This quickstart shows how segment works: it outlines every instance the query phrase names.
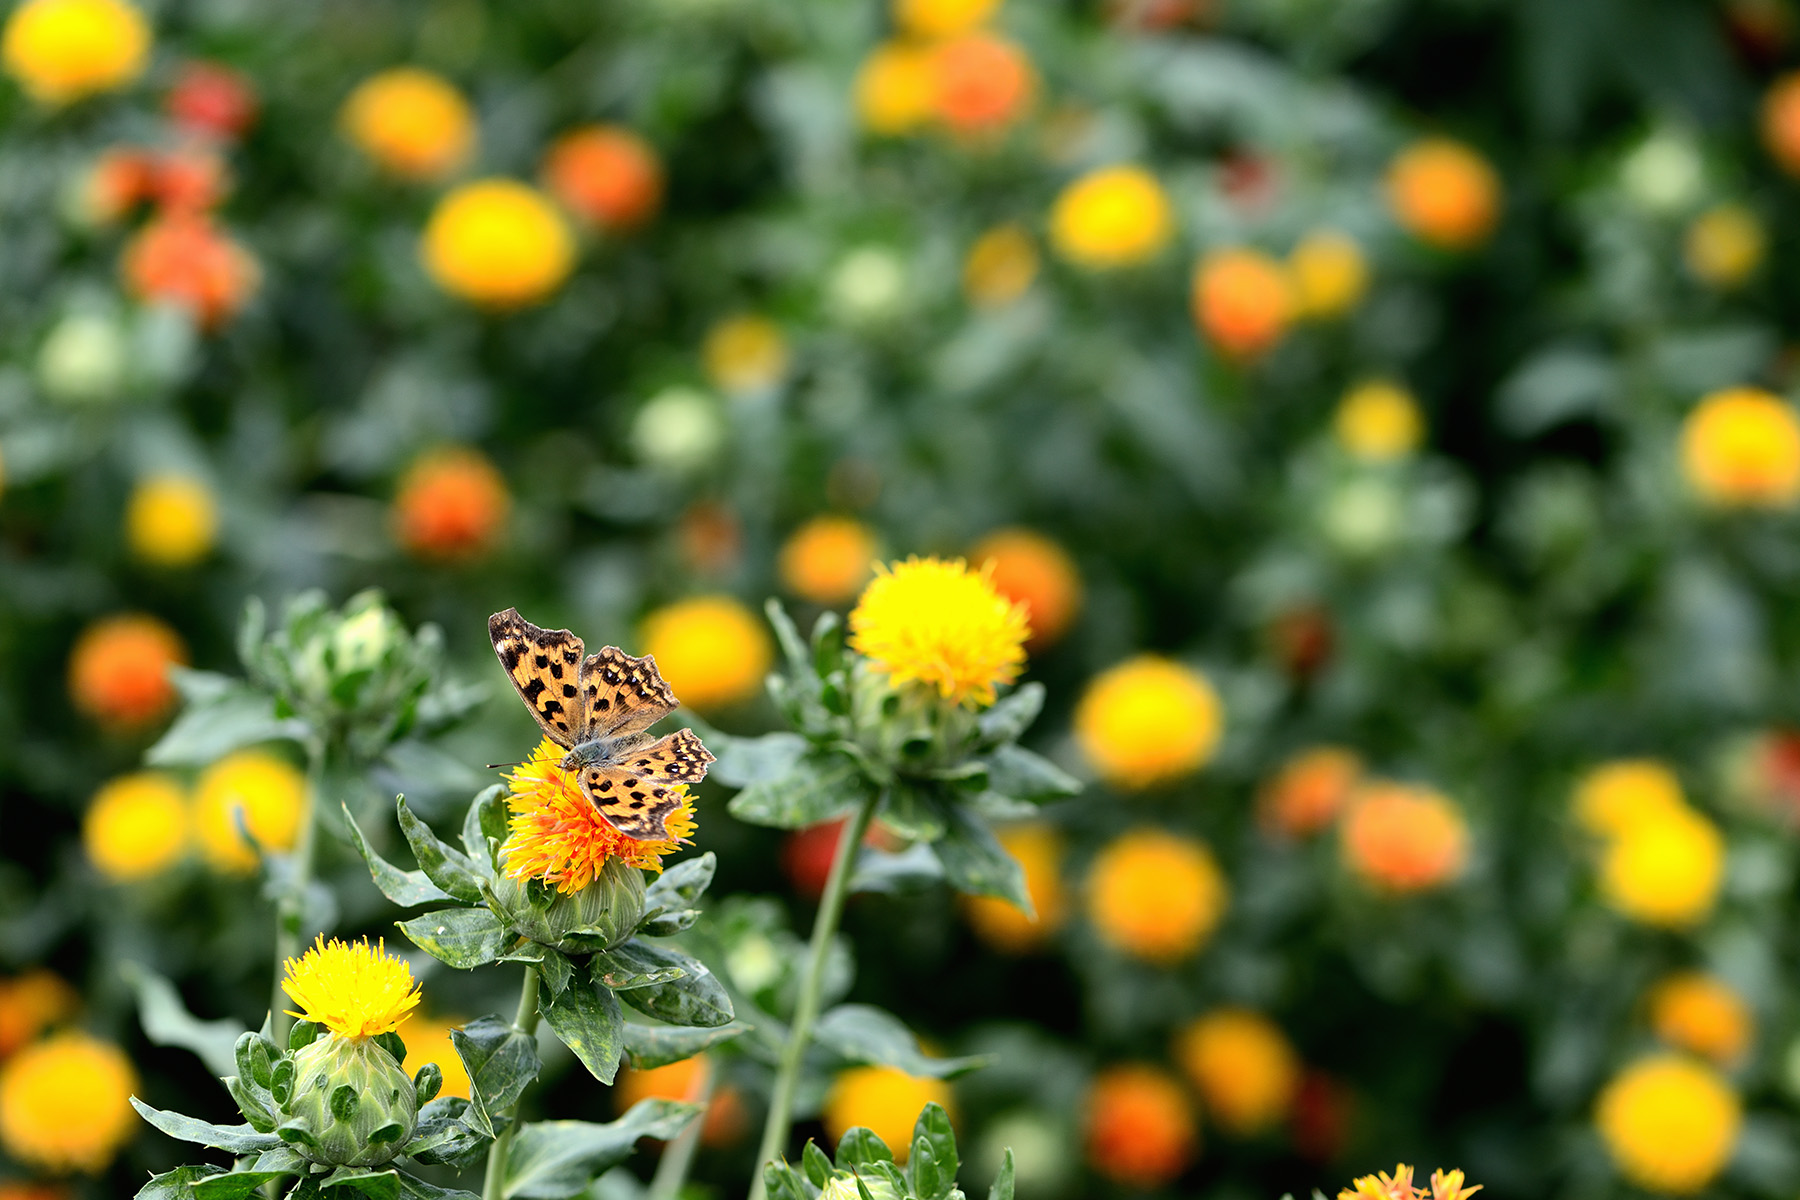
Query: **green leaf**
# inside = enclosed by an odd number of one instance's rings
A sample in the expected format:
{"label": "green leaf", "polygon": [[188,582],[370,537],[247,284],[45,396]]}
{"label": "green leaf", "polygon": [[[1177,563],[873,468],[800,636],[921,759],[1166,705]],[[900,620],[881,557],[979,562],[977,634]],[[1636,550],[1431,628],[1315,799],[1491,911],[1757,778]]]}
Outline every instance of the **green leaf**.
{"label": "green leaf", "polygon": [[1030,917],[1035,915],[1020,864],[1010,856],[986,824],[959,810],[952,810],[945,836],[930,847],[943,868],[946,880],[959,891],[969,895],[996,896],[1010,901]]}
{"label": "green leaf", "polygon": [[699,1106],[663,1100],[645,1100],[633,1106],[623,1117],[606,1125],[567,1120],[522,1124],[514,1140],[502,1193],[509,1200],[563,1200],[586,1189],[596,1176],[630,1156],[640,1136],[671,1140],[700,1112]]}
{"label": "green leaf", "polygon": [[922,1110],[915,1124],[913,1153],[909,1163],[919,1159],[921,1147],[929,1149],[931,1159],[936,1165],[940,1182],[936,1190],[927,1190],[922,1180],[917,1190],[919,1195],[929,1200],[947,1193],[954,1185],[960,1164],[954,1132],[945,1109],[935,1102],[930,1102]]}
{"label": "green leaf", "polygon": [[934,842],[944,835],[946,824],[944,813],[945,804],[938,785],[897,780],[889,789],[879,814],[880,819],[909,842]]}
{"label": "green leaf", "polygon": [[534,1038],[518,1030],[497,1016],[487,1015],[450,1032],[451,1041],[463,1063],[471,1082],[471,1102],[463,1117],[470,1127],[488,1137],[497,1135],[496,1120],[515,1103],[524,1090],[536,1077],[541,1067]]}
{"label": "green leaf", "polygon": [[472,1102],[460,1097],[442,1097],[427,1104],[420,1109],[415,1135],[402,1150],[403,1155],[418,1162],[430,1165],[459,1165],[487,1144],[490,1139],[469,1125],[465,1116]]}
{"label": "green leaf", "polygon": [[261,1152],[248,1166],[248,1170],[260,1172],[275,1172],[285,1174],[302,1174],[309,1170],[310,1164],[296,1152],[285,1145]]}
{"label": "green leaf", "polygon": [[768,1200],[815,1200],[815,1194],[808,1191],[802,1175],[794,1168],[784,1163],[772,1161],[764,1165],[764,1178],[765,1190]]}
{"label": "green leaf", "polygon": [[714,1027],[730,1022],[734,1015],[731,1000],[724,986],[701,961],[673,949],[634,939],[609,952],[607,966],[644,974],[679,968],[684,974],[668,982],[636,987],[622,993],[620,998],[641,1012],[672,1025]]}
{"label": "green leaf", "polygon": [[226,676],[176,667],[171,669],[171,678],[185,699],[184,707],[172,725],[144,755],[147,765],[167,767],[198,767],[208,765],[238,749],[275,740],[305,741],[311,730],[303,720],[278,717],[273,698]]}
{"label": "green leaf", "polygon": [[478,864],[492,862],[489,841],[502,842],[506,837],[507,814],[505,796],[508,788],[503,784],[494,784],[475,797],[466,813],[461,833],[461,839],[470,860]]}
{"label": "green leaf", "polygon": [[465,1190],[445,1188],[429,1183],[403,1171],[399,1173],[402,1200],[483,1200],[477,1194]]}
{"label": "green leaf", "polygon": [[397,924],[416,945],[453,968],[469,969],[497,961],[511,939],[502,923],[486,908],[442,909]]}
{"label": "green leaf", "polygon": [[830,1180],[834,1172],[833,1164],[814,1140],[809,1138],[803,1147],[802,1156],[802,1170],[807,1180],[815,1187],[822,1189]]}
{"label": "green leaf", "polygon": [[176,989],[167,979],[138,963],[127,961],[120,965],[121,974],[136,994],[140,1022],[146,1037],[154,1044],[184,1048],[196,1054],[213,1074],[221,1076],[233,1074],[237,1069],[236,1042],[246,1031],[243,1025],[230,1019],[200,1020],[189,1013]]}
{"label": "green leaf", "polygon": [[397,1169],[390,1168],[374,1172],[366,1168],[340,1167],[320,1181],[321,1187],[328,1190],[340,1188],[353,1189],[372,1200],[398,1200],[401,1193],[400,1175]]}
{"label": "green leaf", "polygon": [[627,1064],[635,1069],[648,1069],[688,1059],[710,1047],[730,1041],[749,1031],[750,1025],[736,1022],[716,1027],[698,1027],[651,1026],[628,1022],[623,1025],[623,1044]]}
{"label": "green leaf", "polygon": [[840,1166],[860,1171],[878,1162],[893,1163],[892,1153],[882,1140],[871,1130],[860,1126],[855,1126],[846,1131],[839,1141],[836,1151],[836,1159]]}
{"label": "green leaf", "polygon": [[848,886],[853,894],[870,893],[894,894],[920,890],[943,881],[944,873],[941,863],[930,845],[916,843],[895,854],[865,846],[860,849]]}
{"label": "green leaf", "polygon": [[734,796],[727,808],[733,816],[752,824],[785,829],[803,828],[844,814],[862,798],[866,785],[856,764],[836,755],[822,761],[810,758],[800,760],[780,778],[755,782]]}
{"label": "green leaf", "polygon": [[239,1200],[256,1192],[266,1183],[294,1173],[286,1171],[236,1171],[225,1174],[212,1176],[191,1183],[188,1194],[198,1200]]}
{"label": "green leaf", "polygon": [[454,899],[469,904],[479,904],[483,898],[479,884],[480,875],[471,859],[442,842],[428,826],[414,815],[401,796],[396,798],[396,810],[401,830],[414,852],[420,867],[431,881]]}
{"label": "green leaf", "polygon": [[1046,692],[1043,684],[1034,681],[1025,684],[1000,699],[977,718],[977,726],[982,742],[990,746],[1015,742],[1035,720],[1042,710]]}
{"label": "green leaf", "polygon": [[182,1165],[166,1173],[155,1175],[142,1186],[135,1195],[135,1200],[188,1200],[195,1184],[209,1178],[225,1174],[224,1168],[208,1164]]}
{"label": "green leaf", "polygon": [[990,789],[1005,796],[1036,802],[1043,802],[1079,794],[1083,788],[1080,782],[1047,759],[1021,747],[1009,744],[1000,746],[987,756]]}
{"label": "green leaf", "polygon": [[595,1078],[609,1086],[614,1080],[622,1052],[623,1018],[618,999],[611,990],[594,982],[591,978],[578,974],[563,992],[540,1010],[546,1022],[559,1039],[574,1052]]}
{"label": "green leaf", "polygon": [[[920,1136],[914,1140],[906,1167],[908,1183],[907,1193],[923,1200],[941,1200],[947,1190],[945,1176],[928,1140]],[[954,1185],[954,1178],[950,1177],[949,1184]]]}
{"label": "green leaf", "polygon": [[671,910],[690,907],[696,903],[709,887],[716,873],[717,860],[714,852],[708,851],[695,858],[685,860],[666,869],[647,886],[645,898],[647,908],[663,907]]}
{"label": "green leaf", "polygon": [[739,788],[780,779],[792,771],[806,752],[807,742],[800,734],[780,731],[753,737],[741,737],[707,729],[702,734],[703,741],[716,760],[708,769],[708,777],[728,787]]}
{"label": "green leaf", "polygon": [[1002,1164],[990,1188],[988,1200],[1013,1200],[1015,1183],[1015,1166],[1013,1152],[1009,1146],[1004,1151]]}
{"label": "green leaf", "polygon": [[364,860],[377,887],[387,899],[396,904],[407,907],[440,901],[450,901],[452,897],[432,882],[423,871],[404,871],[394,866],[372,851],[347,805],[342,809],[353,844]]}
{"label": "green leaf", "polygon": [[184,1115],[153,1108],[132,1097],[131,1104],[146,1121],[166,1134],[180,1140],[229,1151],[240,1155],[275,1148],[282,1144],[275,1135],[258,1132],[247,1124],[221,1126]]}
{"label": "green leaf", "polygon": [[771,598],[765,602],[765,613],[788,660],[790,670],[796,673],[806,671],[811,664],[807,646],[801,637],[797,628],[778,600]]}
{"label": "green leaf", "polygon": [[880,1008],[859,1004],[843,1004],[826,1012],[815,1027],[814,1037],[822,1045],[852,1062],[896,1067],[912,1075],[949,1079],[986,1065],[987,1059],[982,1056],[941,1059],[928,1057],[920,1050],[914,1036],[898,1018]]}
{"label": "green leaf", "polygon": [[549,989],[552,998],[560,995],[567,986],[574,972],[573,965],[568,957],[551,947],[538,946],[542,956],[538,959],[537,969],[544,983]]}

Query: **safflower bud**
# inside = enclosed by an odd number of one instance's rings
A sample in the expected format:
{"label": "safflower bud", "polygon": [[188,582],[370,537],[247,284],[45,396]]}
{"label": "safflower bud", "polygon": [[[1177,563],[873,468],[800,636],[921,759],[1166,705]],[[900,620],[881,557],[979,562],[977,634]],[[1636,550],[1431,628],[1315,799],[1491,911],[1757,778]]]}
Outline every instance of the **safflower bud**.
{"label": "safflower bud", "polygon": [[347,1037],[330,1031],[294,1053],[290,1068],[276,1075],[276,1096],[282,1099],[282,1122],[275,1132],[307,1160],[327,1165],[364,1167],[384,1164],[396,1156],[416,1130],[420,1089],[378,1039]]}
{"label": "safflower bud", "polygon": [[522,935],[538,943],[579,953],[608,949],[630,938],[644,917],[646,888],[642,871],[618,858],[608,859],[587,886],[572,892],[560,891],[534,879],[520,880],[502,871],[494,885],[494,897],[503,918]]}

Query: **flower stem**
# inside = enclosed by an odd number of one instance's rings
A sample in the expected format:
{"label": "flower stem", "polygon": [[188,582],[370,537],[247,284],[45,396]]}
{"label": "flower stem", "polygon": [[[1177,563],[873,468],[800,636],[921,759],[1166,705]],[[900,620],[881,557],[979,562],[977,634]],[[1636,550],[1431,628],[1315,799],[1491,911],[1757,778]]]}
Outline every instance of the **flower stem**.
{"label": "flower stem", "polygon": [[[482,1195],[484,1200],[502,1200],[510,1150],[518,1124],[516,1118],[519,1104],[517,1100],[504,1115],[510,1119],[505,1129],[501,1131],[488,1154]],[[527,964],[513,1027],[519,1032],[529,1037],[535,1036],[539,1018],[539,975],[535,969]]]}
{"label": "flower stem", "polygon": [[810,952],[789,1033],[781,1057],[750,1191],[750,1200],[764,1200],[763,1168],[783,1153],[791,1131],[792,1109],[804,1057],[819,1010],[829,952],[841,918],[853,864],[882,796],[876,792],[862,802],[849,819],[838,842],[811,935]]}
{"label": "flower stem", "polygon": [[308,770],[291,861],[291,874],[277,902],[273,979],[270,1012],[272,1033],[277,1046],[286,1047],[293,1020],[285,1011],[288,1002],[283,987],[285,963],[300,954],[306,898],[314,870],[318,800],[325,778],[326,751],[322,742],[316,740],[308,743]]}
{"label": "flower stem", "polygon": [[676,1139],[667,1146],[654,1174],[648,1195],[648,1200],[676,1200],[687,1179],[706,1121],[707,1111],[715,1090],[716,1066],[707,1063],[704,1083],[696,1100],[701,1109]]}

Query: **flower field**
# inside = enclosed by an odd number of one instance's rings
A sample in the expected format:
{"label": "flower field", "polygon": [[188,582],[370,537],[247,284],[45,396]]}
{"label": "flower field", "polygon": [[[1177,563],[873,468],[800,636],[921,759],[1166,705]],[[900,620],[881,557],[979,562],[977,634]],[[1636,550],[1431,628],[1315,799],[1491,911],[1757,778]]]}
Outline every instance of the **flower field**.
{"label": "flower field", "polygon": [[1800,1181],[1800,462],[1800,310],[1780,282],[1800,260],[1800,8],[1790,0],[615,0],[322,0],[7,0],[0,39],[0,1200],[711,1200],[1079,1200],[1086,1197],[1599,1200],[1641,1195],[1791,1200]]}

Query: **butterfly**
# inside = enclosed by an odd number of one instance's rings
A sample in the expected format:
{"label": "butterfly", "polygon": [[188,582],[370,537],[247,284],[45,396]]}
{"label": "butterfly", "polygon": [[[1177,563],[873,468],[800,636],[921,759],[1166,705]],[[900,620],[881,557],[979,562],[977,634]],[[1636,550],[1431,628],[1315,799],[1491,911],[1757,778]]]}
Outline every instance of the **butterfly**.
{"label": "butterfly", "polygon": [[634,839],[666,838],[665,820],[683,801],[677,785],[699,783],[715,758],[689,728],[655,739],[644,731],[680,705],[650,656],[635,658],[610,645],[588,656],[582,640],[567,630],[545,630],[523,619],[514,608],[489,617],[490,638],[499,661],[544,733],[567,752],[559,766],[578,772],[581,791],[616,830]]}

